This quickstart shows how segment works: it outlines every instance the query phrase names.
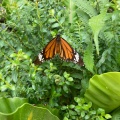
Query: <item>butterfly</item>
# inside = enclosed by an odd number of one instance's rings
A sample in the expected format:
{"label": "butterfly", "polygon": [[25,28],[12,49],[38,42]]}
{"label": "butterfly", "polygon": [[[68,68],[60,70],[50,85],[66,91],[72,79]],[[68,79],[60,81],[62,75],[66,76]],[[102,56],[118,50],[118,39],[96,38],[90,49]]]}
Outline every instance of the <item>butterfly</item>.
{"label": "butterfly", "polygon": [[61,59],[67,61],[71,61],[75,63],[81,65],[79,66],[83,66],[84,64],[82,59],[78,53],[78,52],[75,51],[68,42],[59,35],[58,35],[50,41],[45,47],[38,55],[34,62],[34,64],[40,64],[45,61],[48,60],[52,59],[57,53]]}

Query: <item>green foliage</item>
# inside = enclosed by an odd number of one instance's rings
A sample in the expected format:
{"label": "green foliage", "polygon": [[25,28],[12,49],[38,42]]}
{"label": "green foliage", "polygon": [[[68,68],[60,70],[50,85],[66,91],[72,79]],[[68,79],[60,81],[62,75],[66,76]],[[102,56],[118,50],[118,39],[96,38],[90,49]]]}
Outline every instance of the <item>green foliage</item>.
{"label": "green foliage", "polygon": [[[101,0],[98,1],[94,0],[83,0],[67,0],[65,1],[61,0],[57,1],[53,0],[49,1],[43,0],[32,1],[24,0],[3,0],[0,6],[0,11],[2,10],[0,21],[0,63],[1,61],[0,68],[0,97],[23,97],[28,98],[29,102],[31,103],[47,105],[51,107],[57,108],[61,109],[62,106],[71,105],[74,103],[74,98],[78,96],[83,97],[86,90],[89,84],[89,79],[95,74],[100,74],[109,71],[119,71],[120,63],[120,41],[119,43],[120,35],[120,27],[118,27],[120,23],[119,5],[119,1],[115,1]],[[59,32],[63,38],[67,40],[74,49],[78,51],[83,59],[86,66],[81,67],[73,63],[69,62],[61,61],[57,56],[50,61],[45,62],[39,66],[35,66],[32,62],[38,54],[51,39]],[[95,49],[93,48],[97,48],[97,55]],[[62,115],[64,111],[61,111]]]}
{"label": "green foliage", "polygon": [[106,120],[111,118],[111,115],[109,114],[105,114],[105,113],[104,109],[100,108],[96,109],[98,110],[92,108],[92,103],[90,102],[86,102],[85,99],[76,97],[74,99],[77,104],[73,104],[61,107],[63,108],[61,108],[64,112],[65,110],[64,119],[62,120],[70,120],[68,119],[75,120]]}
{"label": "green foliage", "polygon": [[67,0],[65,1],[64,2],[64,3],[67,9],[67,14],[69,14],[69,15],[68,19],[69,23],[73,24],[77,19],[76,13],[75,9],[76,11],[76,7],[73,1],[74,0]]}
{"label": "green foliage", "polygon": [[[7,91],[11,91],[4,94],[2,93],[0,95],[3,97],[7,97],[5,96],[12,97],[26,97],[28,98],[30,102],[38,103],[40,101],[39,100],[44,104],[48,104],[53,107],[67,102],[71,102],[69,97],[70,93],[72,98],[75,94],[79,94],[80,86],[77,85],[76,82],[80,84],[79,78],[78,76],[78,80],[74,81],[73,78],[77,78],[75,74],[72,74],[73,77],[72,77],[66,72],[64,72],[61,76],[56,73],[58,72],[54,72],[58,69],[52,64],[54,63],[49,63],[41,68],[37,66],[34,65],[28,55],[27,55],[23,52],[20,50],[19,49],[18,53],[12,53],[10,56],[9,61],[10,59],[9,63],[4,63],[5,67],[1,70],[1,76],[0,78],[2,82],[1,81],[1,85],[0,90],[3,92]],[[66,99],[68,99],[68,101],[61,101],[61,98]],[[59,101],[56,105],[55,103],[56,99],[58,101]],[[76,93],[75,93],[71,90],[76,91]],[[4,73],[6,72],[4,71],[10,71],[8,72]]]}
{"label": "green foliage", "polygon": [[119,107],[115,110],[114,111],[112,114],[112,119],[110,120],[119,120],[120,118],[120,107]]}
{"label": "green foliage", "polygon": [[84,0],[76,0],[74,1],[76,5],[77,6],[79,6],[77,7],[86,13],[91,17],[97,15],[97,12],[91,4],[90,6],[90,2],[86,0],[82,1]]}

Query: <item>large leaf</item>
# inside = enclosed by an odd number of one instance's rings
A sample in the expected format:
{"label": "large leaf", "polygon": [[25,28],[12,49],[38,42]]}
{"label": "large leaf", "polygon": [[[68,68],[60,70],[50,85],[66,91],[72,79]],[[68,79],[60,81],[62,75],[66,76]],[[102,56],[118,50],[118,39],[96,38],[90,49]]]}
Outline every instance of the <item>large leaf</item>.
{"label": "large leaf", "polygon": [[25,98],[21,98],[16,97],[12,98],[0,98],[0,113],[6,113],[6,114],[14,112],[16,109],[25,103],[26,103],[29,101]]}
{"label": "large leaf", "polygon": [[98,107],[103,108],[107,111],[105,112],[110,112],[115,109],[119,107],[120,105],[120,72],[107,72],[109,73],[100,74],[102,75],[97,75],[93,76],[90,80],[89,87],[85,94],[85,96],[88,100],[92,101],[94,105]]}
{"label": "large leaf", "polygon": [[34,106],[28,103],[25,102],[27,102],[26,99],[14,98],[1,98],[0,101],[0,120],[59,120],[59,118],[52,114],[48,109],[41,107]]}

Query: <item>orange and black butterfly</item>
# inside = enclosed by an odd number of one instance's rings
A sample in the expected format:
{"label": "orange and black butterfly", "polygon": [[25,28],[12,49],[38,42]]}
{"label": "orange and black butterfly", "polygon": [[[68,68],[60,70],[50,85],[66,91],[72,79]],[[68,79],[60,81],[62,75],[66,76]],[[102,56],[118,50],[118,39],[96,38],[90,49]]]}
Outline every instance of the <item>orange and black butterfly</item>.
{"label": "orange and black butterfly", "polygon": [[66,40],[61,37],[59,36],[61,35],[58,35],[50,41],[45,47],[38,55],[38,56],[34,62],[36,64],[40,64],[45,61],[48,60],[52,59],[57,53],[61,59],[67,61],[71,61],[82,66],[84,65],[83,61],[79,54],[74,50]]}

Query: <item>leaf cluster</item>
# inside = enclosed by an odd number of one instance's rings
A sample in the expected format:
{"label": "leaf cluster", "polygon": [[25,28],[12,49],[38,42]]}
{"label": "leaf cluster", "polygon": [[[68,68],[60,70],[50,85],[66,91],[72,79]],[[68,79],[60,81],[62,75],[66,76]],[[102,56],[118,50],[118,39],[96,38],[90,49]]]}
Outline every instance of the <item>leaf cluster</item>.
{"label": "leaf cluster", "polygon": [[62,120],[70,120],[68,119],[75,120],[106,120],[111,118],[111,115],[109,114],[105,114],[105,113],[104,109],[100,108],[97,109],[97,110],[93,108],[92,107],[92,103],[90,102],[85,102],[87,101],[83,98],[81,98],[75,97],[74,100],[75,100],[75,104],[67,105],[68,106],[64,106],[61,108],[64,112],[65,110],[64,119]]}

